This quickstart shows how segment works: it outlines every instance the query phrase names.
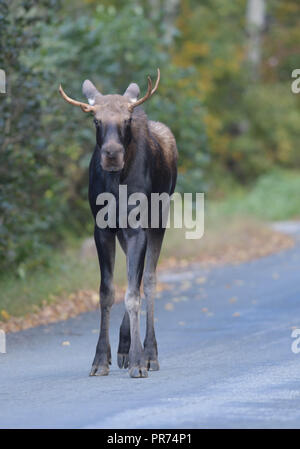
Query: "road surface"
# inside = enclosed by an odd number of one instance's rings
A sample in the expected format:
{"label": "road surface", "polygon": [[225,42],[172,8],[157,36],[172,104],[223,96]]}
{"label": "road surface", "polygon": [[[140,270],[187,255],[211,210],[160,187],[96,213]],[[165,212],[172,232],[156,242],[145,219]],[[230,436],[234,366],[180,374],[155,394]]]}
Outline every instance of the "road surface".
{"label": "road surface", "polygon": [[219,267],[207,271],[194,265],[190,268],[162,274],[160,279],[169,286],[156,301],[157,333],[161,371],[150,372],[148,379],[130,379],[127,372],[118,368],[116,362],[118,331],[124,308],[123,303],[113,307],[111,319],[111,336],[113,363],[109,377],[88,377],[97,339],[98,312],[87,313],[66,321],[13,334],[7,335],[7,354],[0,354],[0,428],[251,428],[300,427],[300,354],[292,352],[292,328],[300,328],[300,240],[294,248],[262,259],[239,265]]}

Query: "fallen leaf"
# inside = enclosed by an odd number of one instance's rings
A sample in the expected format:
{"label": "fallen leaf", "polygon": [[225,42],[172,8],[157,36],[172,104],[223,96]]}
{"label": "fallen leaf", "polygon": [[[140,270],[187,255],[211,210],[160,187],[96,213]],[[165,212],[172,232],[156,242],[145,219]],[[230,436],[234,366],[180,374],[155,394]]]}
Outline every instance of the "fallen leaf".
{"label": "fallen leaf", "polygon": [[244,285],[244,281],[242,280],[235,280],[235,284],[240,286]]}
{"label": "fallen leaf", "polygon": [[180,286],[180,290],[183,291],[188,290],[191,286],[191,282],[187,281],[185,282],[183,282]]}
{"label": "fallen leaf", "polygon": [[166,309],[164,310],[171,311],[174,309],[174,305],[173,304],[169,302],[170,303],[166,303],[164,308]]}
{"label": "fallen leaf", "polygon": [[93,303],[98,304],[99,300],[99,295],[97,293],[93,293],[91,296],[91,299]]}
{"label": "fallen leaf", "polygon": [[200,277],[196,279],[196,283],[199,284],[204,284],[206,281],[206,277]]}
{"label": "fallen leaf", "polygon": [[3,309],[2,311],[1,309],[1,315],[4,320],[9,320],[10,316],[8,312],[7,311]]}

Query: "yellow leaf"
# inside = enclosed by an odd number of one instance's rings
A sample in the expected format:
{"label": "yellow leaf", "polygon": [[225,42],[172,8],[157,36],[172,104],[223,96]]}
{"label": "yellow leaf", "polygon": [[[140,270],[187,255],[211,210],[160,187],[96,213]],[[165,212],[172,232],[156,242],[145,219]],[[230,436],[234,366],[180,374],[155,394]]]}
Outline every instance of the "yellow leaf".
{"label": "yellow leaf", "polygon": [[196,283],[199,284],[204,284],[206,281],[206,277],[200,277],[196,279]]}
{"label": "yellow leaf", "polygon": [[166,303],[165,306],[165,310],[166,310],[170,311],[174,309],[174,305],[171,303]]}
{"label": "yellow leaf", "polygon": [[9,313],[5,310],[3,310],[5,309],[1,310],[1,315],[3,319],[7,321],[10,317]]}

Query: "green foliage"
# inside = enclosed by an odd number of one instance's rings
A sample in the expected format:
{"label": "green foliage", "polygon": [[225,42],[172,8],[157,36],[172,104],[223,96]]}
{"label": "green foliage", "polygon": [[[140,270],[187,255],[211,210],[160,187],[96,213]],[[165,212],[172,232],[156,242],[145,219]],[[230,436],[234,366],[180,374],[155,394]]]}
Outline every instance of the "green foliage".
{"label": "green foliage", "polygon": [[240,178],[254,180],[257,174],[270,170],[275,166],[280,166],[288,168],[300,167],[300,158],[298,148],[298,144],[300,136],[299,123],[299,113],[296,95],[288,94],[290,87],[289,83],[275,83],[264,85],[255,85],[249,86],[243,98],[240,107],[244,108],[245,128],[235,139],[232,139],[232,155],[240,155],[240,161],[238,169]]}
{"label": "green foliage", "polygon": [[56,158],[54,153],[49,152],[48,147],[49,134],[43,125],[42,86],[43,80],[47,78],[47,72],[36,69],[34,73],[30,67],[23,63],[23,56],[28,49],[36,49],[38,45],[38,24],[49,16],[47,10],[55,5],[53,1],[13,1],[8,2],[0,0],[0,25],[1,35],[0,66],[5,69],[7,77],[7,94],[1,95],[0,112],[0,176],[1,180],[0,193],[0,269],[13,265],[18,265],[33,254],[40,255],[42,246],[54,239],[54,232],[61,221],[61,207],[59,196],[63,186],[56,180],[53,165]]}
{"label": "green foliage", "polygon": [[246,31],[246,7],[250,0],[240,0],[233,2],[226,2],[222,0],[208,0],[201,2],[190,0],[181,0],[182,10],[177,22],[181,33],[174,56],[176,64],[186,67],[192,66],[194,70],[190,79],[190,85],[194,87],[194,94],[203,101],[206,110],[205,121],[211,155],[211,163],[209,170],[215,188],[218,188],[220,176],[234,179],[245,185],[251,182],[275,165],[300,168],[300,163],[297,148],[300,107],[299,97],[291,93],[291,72],[300,65],[298,44],[300,37],[300,8],[298,0],[274,0],[266,1],[266,23],[260,37],[261,62],[258,68],[256,80],[252,78],[248,55],[249,36]]}
{"label": "green foliage", "polygon": [[160,67],[162,75],[159,93],[145,107],[151,119],[161,120],[170,126],[177,139],[182,169],[179,182],[190,189],[202,189],[204,185],[202,166],[207,163],[207,152],[202,119],[201,102],[181,88],[182,81],[191,70],[177,68],[171,61],[169,42],[166,36],[164,23],[158,20],[159,14],[148,17],[149,10],[135,1],[106,5],[90,2],[73,7],[67,2],[61,6],[55,1],[14,1],[9,3],[1,0],[0,4],[4,12],[2,27],[3,34],[0,66],[6,70],[9,82],[7,95],[1,98],[1,153],[1,207],[0,247],[2,268],[9,266],[24,278],[27,269],[41,263],[47,263],[47,246],[59,243],[66,229],[73,234],[92,230],[92,222],[87,199],[87,169],[95,141],[94,129],[91,117],[65,103],[58,93],[58,87],[61,82],[68,95],[82,100],[81,86],[84,79],[89,78],[105,93],[123,93],[131,81],[139,83],[142,92],[146,89],[147,74],[156,75],[156,67]]}
{"label": "green foliage", "polygon": [[208,214],[213,216],[217,214],[218,217],[230,217],[239,216],[252,217],[269,221],[299,218],[300,214],[300,198],[299,194],[300,188],[300,177],[298,171],[288,171],[280,169],[275,169],[259,177],[257,181],[250,191],[243,189],[236,189],[224,200],[218,203],[213,203],[209,209]]}
{"label": "green foliage", "polygon": [[133,1],[120,10],[111,5],[107,7],[99,4],[91,13],[87,9],[84,14],[79,13],[68,20],[59,18],[57,22],[41,29],[41,45],[39,51],[29,56],[38,65],[52,68],[56,83],[49,87],[48,97],[56,111],[57,127],[53,121],[51,126],[56,129],[52,142],[71,158],[76,167],[71,168],[70,162],[65,165],[65,176],[74,187],[75,196],[68,198],[72,208],[72,218],[84,225],[91,222],[86,197],[87,180],[86,170],[95,142],[93,123],[91,119],[64,102],[57,94],[57,85],[62,83],[66,92],[75,98],[82,99],[81,87],[84,79],[90,78],[104,94],[111,93],[123,93],[131,81],[138,82],[142,92],[146,90],[146,80],[149,73],[155,80],[156,74],[156,67],[160,67],[162,75],[159,91],[145,106],[149,118],[162,121],[170,127],[175,135],[179,150],[182,173],[179,177],[179,188],[204,189],[205,185],[202,167],[207,165],[208,157],[203,120],[202,102],[180,86],[191,69],[180,69],[171,63],[169,49],[164,41],[163,23],[158,23],[147,18],[144,9]]}
{"label": "green foliage", "polygon": [[[197,181],[197,188],[203,188],[204,181],[201,166],[207,162],[207,153],[201,101],[181,87],[182,80],[191,72],[187,69],[180,69],[171,63],[169,49],[164,42],[164,33],[163,24],[147,19],[144,9],[133,1],[119,10],[112,6],[97,5],[92,14],[79,15],[75,20],[58,20],[57,24],[42,28],[42,40],[39,56],[35,55],[45,67],[52,67],[58,83],[51,88],[49,95],[61,109],[60,122],[71,116],[71,125],[67,123],[63,126],[63,130],[57,135],[57,145],[62,145],[63,135],[68,135],[67,143],[63,141],[64,147],[78,145],[77,162],[82,165],[80,161],[85,160],[82,167],[85,171],[86,164],[94,144],[94,134],[91,122],[80,111],[72,109],[57,97],[57,86],[60,81],[68,93],[75,98],[82,98],[81,87],[84,78],[90,78],[104,94],[124,92],[130,82],[134,81],[138,83],[142,91],[146,89],[146,80],[149,73],[156,79],[156,67],[160,67],[162,75],[159,92],[145,107],[150,118],[164,122],[170,127],[175,135],[180,152],[180,161],[185,171],[194,171],[194,177]],[[85,178],[82,185],[86,184]]]}

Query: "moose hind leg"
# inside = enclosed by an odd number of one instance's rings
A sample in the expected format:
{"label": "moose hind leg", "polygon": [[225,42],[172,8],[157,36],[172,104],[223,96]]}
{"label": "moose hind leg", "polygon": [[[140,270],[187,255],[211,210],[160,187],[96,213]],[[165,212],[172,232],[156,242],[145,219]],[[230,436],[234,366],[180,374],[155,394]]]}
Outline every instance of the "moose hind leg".
{"label": "moose hind leg", "polygon": [[148,377],[143,348],[141,343],[140,336],[140,308],[141,302],[140,293],[137,291],[131,291],[129,288],[126,293],[125,300],[126,307],[129,315],[130,321],[130,327],[131,341],[129,353],[129,375],[134,378],[141,377]]}
{"label": "moose hind leg", "polygon": [[127,311],[125,311],[125,312],[120,329],[119,340],[118,352],[117,359],[119,368],[128,368],[129,362],[129,353],[131,340],[130,331],[130,320],[129,315]]}
{"label": "moose hind leg", "polygon": [[148,377],[143,348],[141,343],[140,334],[140,309],[141,305],[140,286],[143,272],[146,247],[146,236],[145,231],[140,229],[128,236],[127,243],[127,263],[128,285],[125,297],[125,305],[129,316],[130,326],[130,338],[131,336],[129,355],[129,373],[130,377]]}
{"label": "moose hind leg", "polygon": [[144,352],[146,361],[147,369],[153,371],[159,370],[157,343],[155,334],[154,323],[154,303],[156,284],[156,273],[145,273],[144,278],[144,291],[147,304],[146,333],[144,344]]}
{"label": "moose hind leg", "polygon": [[161,248],[164,233],[164,229],[156,229],[154,230],[149,230],[148,233],[146,257],[146,263],[143,281],[143,287],[146,300],[147,313],[146,330],[146,334],[144,342],[144,351],[147,367],[148,370],[155,371],[159,370],[158,353],[154,325],[154,302],[156,290],[156,268]]}
{"label": "moose hind leg", "polygon": [[[117,360],[119,368],[128,368],[129,362],[129,352],[131,340],[130,333],[130,322],[129,315],[127,311],[125,311],[121,326],[120,325],[119,340],[119,344],[118,349]],[[121,247],[125,254],[127,253],[127,242],[122,229],[117,231],[117,237],[119,241]]]}

